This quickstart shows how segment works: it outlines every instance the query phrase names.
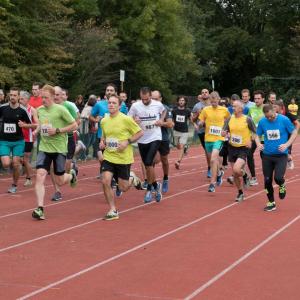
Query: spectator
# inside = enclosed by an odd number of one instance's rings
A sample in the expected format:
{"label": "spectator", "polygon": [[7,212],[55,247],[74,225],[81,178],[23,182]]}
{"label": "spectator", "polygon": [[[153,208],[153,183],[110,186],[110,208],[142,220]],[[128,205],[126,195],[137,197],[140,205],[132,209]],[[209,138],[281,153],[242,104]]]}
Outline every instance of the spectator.
{"label": "spectator", "polygon": [[82,95],[78,95],[76,98],[75,103],[80,113],[82,112],[85,106],[84,101],[84,99]]}

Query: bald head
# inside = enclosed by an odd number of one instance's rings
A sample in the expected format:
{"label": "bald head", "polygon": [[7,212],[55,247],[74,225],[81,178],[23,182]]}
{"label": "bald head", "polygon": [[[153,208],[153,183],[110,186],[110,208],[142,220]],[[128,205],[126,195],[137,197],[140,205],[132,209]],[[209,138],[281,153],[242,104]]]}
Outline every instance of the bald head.
{"label": "bald head", "polygon": [[151,92],[151,99],[156,100],[161,102],[162,100],[161,93],[159,92],[161,91],[155,90]]}
{"label": "bald head", "polygon": [[56,104],[61,104],[63,101],[62,92],[62,88],[58,86],[55,86],[54,88],[55,92],[55,96],[54,101]]}

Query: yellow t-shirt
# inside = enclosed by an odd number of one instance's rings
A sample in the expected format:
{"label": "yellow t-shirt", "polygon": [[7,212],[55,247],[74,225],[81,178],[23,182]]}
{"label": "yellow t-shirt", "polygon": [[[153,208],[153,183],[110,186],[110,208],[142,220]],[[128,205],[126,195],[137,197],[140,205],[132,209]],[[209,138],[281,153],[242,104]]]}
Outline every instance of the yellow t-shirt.
{"label": "yellow t-shirt", "polygon": [[138,125],[131,117],[127,116],[120,112],[114,118],[109,115],[103,118],[101,122],[102,133],[106,143],[106,147],[103,155],[105,160],[115,164],[131,164],[134,162],[133,153],[132,145],[128,145],[122,152],[117,151],[117,148],[120,141],[124,141],[129,139],[135,134],[142,130]]}
{"label": "yellow t-shirt", "polygon": [[298,109],[298,105],[296,104],[289,104],[288,107],[289,112],[294,115],[297,115]]}
{"label": "yellow t-shirt", "polygon": [[224,137],[221,136],[222,129],[224,125],[225,120],[229,118],[230,114],[226,107],[220,106],[218,106],[215,108],[211,106],[206,106],[201,112],[199,116],[199,120],[203,122],[205,122],[205,141],[208,142],[212,142],[220,140],[224,141]]}
{"label": "yellow t-shirt", "polygon": [[[244,115],[238,118],[235,117],[235,115],[232,115],[228,123],[230,135],[229,143],[234,147],[238,147],[247,146],[249,143],[251,139],[251,131],[248,124],[247,120],[247,116]],[[252,120],[253,131],[254,129],[255,131],[255,126]]]}

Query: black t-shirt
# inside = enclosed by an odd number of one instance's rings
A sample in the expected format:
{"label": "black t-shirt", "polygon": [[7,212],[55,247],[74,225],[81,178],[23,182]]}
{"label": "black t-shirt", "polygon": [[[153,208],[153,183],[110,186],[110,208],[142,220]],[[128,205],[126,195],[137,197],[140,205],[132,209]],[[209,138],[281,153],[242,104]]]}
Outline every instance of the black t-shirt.
{"label": "black t-shirt", "polygon": [[285,116],[294,124],[294,123],[297,119],[297,116],[290,113],[291,112],[286,112]]}
{"label": "black t-shirt", "polygon": [[16,141],[24,139],[22,131],[22,127],[21,129],[18,125],[18,121],[22,121],[28,124],[32,123],[25,108],[21,106],[18,107],[14,109],[10,107],[9,103],[8,103],[1,106],[0,107],[0,140],[7,141]]}
{"label": "black t-shirt", "polygon": [[178,108],[174,108],[172,112],[174,124],[174,130],[178,131],[179,132],[188,132],[188,122],[190,118],[191,114],[191,112],[188,108],[180,109],[177,107]]}

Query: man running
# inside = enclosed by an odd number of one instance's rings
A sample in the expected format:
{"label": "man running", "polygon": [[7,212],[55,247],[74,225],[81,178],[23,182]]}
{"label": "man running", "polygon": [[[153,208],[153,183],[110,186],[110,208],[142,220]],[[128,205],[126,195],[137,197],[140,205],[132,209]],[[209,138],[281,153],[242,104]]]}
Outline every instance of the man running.
{"label": "man running", "polygon": [[[244,197],[242,177],[247,176],[246,172],[244,170],[247,158],[248,151],[251,146],[251,135],[256,133],[256,128],[251,118],[243,114],[244,104],[239,100],[235,100],[233,103],[234,112],[230,119],[226,121],[223,131],[222,135],[230,134],[228,149],[229,162],[231,163],[233,172],[233,176],[235,184],[237,188],[238,192],[237,196],[235,200],[238,202],[244,201]],[[244,178],[244,182],[246,181]]]}
{"label": "man running", "polygon": [[196,134],[198,135],[200,142],[204,150],[206,158],[207,164],[207,177],[211,179],[210,160],[210,156],[206,150],[205,147],[205,128],[203,127],[199,127],[199,116],[203,108],[209,105],[210,105],[209,100],[209,90],[207,89],[202,89],[201,94],[199,94],[197,98],[199,102],[195,104],[192,110],[191,117],[191,121],[193,122]]}
{"label": "man running", "polygon": [[141,184],[140,181],[133,172],[130,172],[130,167],[134,160],[133,155],[133,150],[131,144],[138,140],[143,134],[141,129],[132,118],[127,116],[119,111],[121,104],[121,100],[116,96],[109,96],[108,103],[109,114],[101,120],[102,135],[100,144],[100,148],[105,150],[103,155],[104,159],[101,167],[102,169],[102,179],[103,189],[106,200],[110,207],[110,209],[103,219],[108,220],[112,220],[119,219],[119,214],[114,201],[114,193],[111,184],[113,177],[117,178],[118,187],[122,192],[126,191],[133,185],[139,188]]}
{"label": "man running", "polygon": [[250,93],[249,89],[244,89],[241,91],[242,99],[243,104],[244,102],[244,107],[248,108],[249,109],[255,105],[254,102],[250,101]]}
{"label": "man running", "polygon": [[32,185],[32,181],[31,179],[33,171],[32,168],[30,161],[31,154],[33,149],[33,139],[32,130],[36,128],[38,123],[37,113],[36,109],[29,105],[28,103],[30,98],[30,94],[26,91],[21,91],[20,94],[20,104],[24,106],[32,123],[30,124],[26,124],[21,121],[18,123],[21,125],[25,142],[24,153],[23,162],[25,170],[26,178],[24,185],[25,186],[30,186]]}
{"label": "man running", "polygon": [[32,217],[41,220],[45,220],[44,209],[45,184],[46,177],[50,169],[52,162],[54,169],[54,176],[56,184],[60,186],[69,183],[73,188],[76,184],[77,180],[75,170],[71,169],[69,174],[65,173],[66,157],[66,153],[68,152],[67,145],[68,140],[67,133],[77,129],[78,125],[74,119],[64,106],[54,103],[55,93],[55,89],[49,85],[45,85],[41,90],[41,94],[43,102],[43,106],[38,109],[38,114],[39,124],[37,128],[34,132],[35,136],[39,131],[41,135],[41,140],[36,165],[37,170],[35,190],[36,194],[38,207],[32,212]]}
{"label": "man running", "polygon": [[19,104],[19,88],[11,87],[9,95],[9,102],[0,106],[0,119],[2,119],[1,123],[0,134],[0,154],[2,166],[5,168],[9,168],[11,165],[11,160],[10,156],[12,155],[13,178],[13,182],[11,186],[8,190],[8,193],[17,193],[17,186],[20,174],[20,170],[21,160],[24,154],[25,141],[23,135],[22,128],[29,127],[31,124],[31,120],[27,113],[26,109]]}
{"label": "man running", "polygon": [[276,210],[276,206],[274,196],[274,191],[272,183],[274,175],[275,182],[279,185],[279,198],[284,199],[286,195],[286,189],[284,177],[287,165],[288,153],[288,148],[297,137],[297,131],[289,119],[285,116],[276,113],[272,104],[268,104],[263,107],[264,117],[259,121],[257,129],[257,136],[264,136],[264,144],[261,144],[259,138],[256,136],[256,143],[259,150],[263,150],[263,157],[262,162],[263,172],[268,201],[264,211],[271,211]]}
{"label": "man running", "polygon": [[176,169],[180,169],[180,164],[183,158],[184,154],[184,147],[187,143],[188,137],[188,129],[189,121],[191,116],[191,112],[187,107],[187,98],[183,96],[179,96],[177,99],[177,107],[173,109],[172,113],[174,125],[174,130],[175,146],[176,144],[178,151],[179,149],[179,157],[175,164]]}
{"label": "man running", "polygon": [[[248,116],[251,117],[256,127],[257,127],[260,120],[260,119],[264,117],[263,108],[265,98],[264,93],[263,91],[259,90],[253,92],[255,105],[249,108]],[[256,176],[254,154],[257,147],[256,143],[254,139],[252,139],[251,147],[248,152],[247,160],[247,164],[251,175],[250,180],[249,182],[250,186],[258,185],[258,182]],[[263,136],[261,142],[262,144],[263,142]]]}
{"label": "man running", "polygon": [[144,134],[138,141],[138,145],[141,157],[146,169],[148,184],[146,193],[144,197],[144,202],[147,203],[152,201],[152,192],[154,191],[155,195],[155,199],[158,203],[162,199],[161,188],[161,184],[156,181],[156,178],[154,166],[154,158],[161,144],[162,136],[161,127],[164,123],[164,120],[166,115],[166,111],[162,103],[151,99],[151,90],[147,87],[140,88],[140,96],[141,100],[132,105],[128,114],[139,124],[144,132]]}
{"label": "man running", "polygon": [[210,158],[210,163],[212,174],[210,184],[208,190],[210,192],[215,192],[215,187],[222,184],[222,178],[224,174],[224,170],[220,170],[220,162],[219,153],[222,147],[224,139],[221,134],[225,121],[231,116],[227,108],[219,105],[220,97],[217,91],[210,94],[210,100],[211,106],[208,106],[203,109],[199,116],[199,125],[203,127],[205,123],[205,147],[208,154]]}
{"label": "man running", "polygon": [[[162,192],[163,193],[167,193],[169,188],[169,165],[168,156],[170,152],[170,145],[169,134],[168,129],[173,128],[174,124],[172,120],[172,115],[171,111],[167,105],[163,104],[166,111],[166,115],[164,120],[161,126],[162,138],[162,140],[160,146],[158,150],[159,153],[163,171]],[[151,91],[151,99],[158,101],[162,103],[162,97],[160,91]]]}

